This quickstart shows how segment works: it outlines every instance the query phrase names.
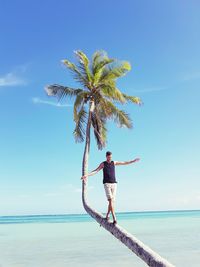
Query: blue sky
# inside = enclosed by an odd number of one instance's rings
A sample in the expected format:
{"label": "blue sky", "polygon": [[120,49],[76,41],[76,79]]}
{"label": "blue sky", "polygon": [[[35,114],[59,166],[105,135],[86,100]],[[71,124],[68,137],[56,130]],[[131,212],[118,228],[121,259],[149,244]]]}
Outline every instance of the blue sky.
{"label": "blue sky", "polygon": [[[0,119],[1,123],[0,140],[0,215],[17,214],[34,214],[85,213],[81,200],[81,167],[84,144],[76,144],[72,134],[74,127],[72,108],[73,102],[67,99],[58,107],[56,99],[48,97],[43,89],[46,84],[56,83],[77,87],[70,74],[60,61],[65,58],[76,62],[73,50],[82,49],[90,58],[97,49],[107,50],[108,56],[131,62],[132,70],[118,81],[118,87],[125,93],[141,97],[145,105],[140,107],[129,104],[125,108],[133,120],[134,126],[132,130],[118,128],[113,122],[108,122],[108,143],[104,150],[98,151],[92,133],[92,140],[89,165],[89,171],[94,170],[105,157],[106,150],[112,150],[114,160],[131,160],[138,156],[142,160],[135,164],[115,167],[118,184],[116,211],[170,210],[179,209],[200,209],[200,170],[199,165],[200,137],[200,107],[199,103],[200,95],[200,32],[199,1],[193,1],[91,1],[21,1],[5,1],[1,3],[0,18],[1,31],[0,54]],[[102,213],[107,210],[107,203],[102,182],[102,171],[94,176],[89,177],[89,202]]]}

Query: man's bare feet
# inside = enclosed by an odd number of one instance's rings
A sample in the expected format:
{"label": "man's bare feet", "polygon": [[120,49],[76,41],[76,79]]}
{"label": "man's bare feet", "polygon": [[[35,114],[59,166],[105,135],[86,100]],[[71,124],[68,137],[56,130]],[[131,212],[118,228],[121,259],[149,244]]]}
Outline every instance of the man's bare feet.
{"label": "man's bare feet", "polygon": [[107,214],[105,218],[108,222],[110,219],[110,218]]}
{"label": "man's bare feet", "polygon": [[113,220],[113,224],[117,224],[117,219],[114,215]]}
{"label": "man's bare feet", "polygon": [[116,223],[117,225],[117,220],[116,219],[114,220],[113,221],[114,226]]}

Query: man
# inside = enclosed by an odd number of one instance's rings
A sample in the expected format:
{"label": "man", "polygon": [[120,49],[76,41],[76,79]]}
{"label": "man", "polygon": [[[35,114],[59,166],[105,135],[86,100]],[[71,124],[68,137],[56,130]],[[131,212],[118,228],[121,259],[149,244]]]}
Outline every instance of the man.
{"label": "man", "polygon": [[97,168],[90,173],[87,174],[81,177],[81,179],[87,179],[87,176],[91,176],[95,174],[102,169],[103,169],[103,182],[106,195],[107,199],[109,203],[108,206],[108,210],[106,215],[106,219],[109,220],[109,214],[111,211],[113,219],[113,223],[116,224],[117,222],[114,208],[114,204],[116,193],[117,187],[117,183],[115,175],[115,166],[118,165],[125,165],[130,164],[136,162],[140,160],[139,158],[133,159],[135,160],[121,162],[119,161],[112,161],[112,152],[108,151],[106,153],[106,161],[102,162]]}

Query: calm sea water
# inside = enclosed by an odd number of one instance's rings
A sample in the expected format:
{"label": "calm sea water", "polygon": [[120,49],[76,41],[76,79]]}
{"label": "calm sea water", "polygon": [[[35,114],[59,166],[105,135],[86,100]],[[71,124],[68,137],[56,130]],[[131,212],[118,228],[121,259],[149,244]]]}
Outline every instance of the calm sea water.
{"label": "calm sea water", "polygon": [[[73,214],[69,215],[43,215],[21,216],[0,216],[0,267],[85,267],[93,267],[138,267],[147,266],[140,259],[102,227],[87,214]],[[119,225],[126,229],[155,251],[178,267],[200,267],[200,211],[179,211],[139,212],[117,213],[118,221]]]}

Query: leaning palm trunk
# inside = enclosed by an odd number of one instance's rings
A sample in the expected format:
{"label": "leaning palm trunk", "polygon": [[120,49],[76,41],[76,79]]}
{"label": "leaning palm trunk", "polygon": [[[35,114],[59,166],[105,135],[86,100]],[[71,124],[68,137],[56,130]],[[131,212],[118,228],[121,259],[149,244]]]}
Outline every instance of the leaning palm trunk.
{"label": "leaning palm trunk", "polygon": [[[83,180],[82,183],[82,199],[83,205],[87,213],[92,217],[102,226],[124,244],[133,252],[145,262],[148,266],[155,267],[174,267],[174,266],[151,249],[135,237],[126,231],[126,230],[119,226],[109,222],[103,217],[103,215],[94,209],[88,204],[87,195],[87,182]],[[84,152],[82,166],[82,175],[88,174],[88,164],[90,145],[90,132],[91,118],[91,114],[93,111],[94,106],[94,102],[90,102],[88,119],[86,131],[86,139]]]}

